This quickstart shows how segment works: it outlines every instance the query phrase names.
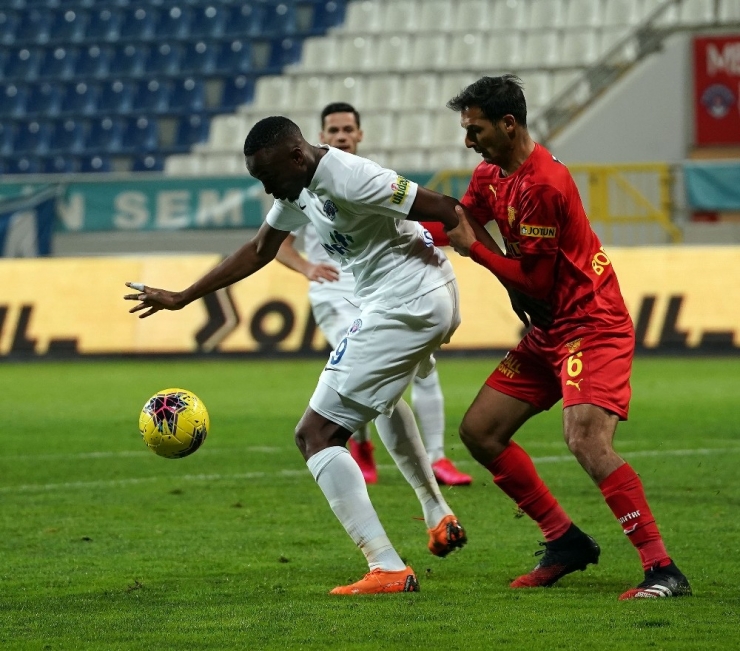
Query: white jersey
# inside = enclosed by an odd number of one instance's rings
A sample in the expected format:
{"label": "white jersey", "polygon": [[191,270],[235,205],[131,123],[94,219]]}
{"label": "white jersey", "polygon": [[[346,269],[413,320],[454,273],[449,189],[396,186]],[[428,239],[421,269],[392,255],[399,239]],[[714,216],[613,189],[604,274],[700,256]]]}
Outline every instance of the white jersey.
{"label": "white jersey", "polygon": [[406,219],[416,196],[418,185],[371,161],[328,146],[327,152],[320,160],[312,180],[295,202],[276,200],[266,218],[267,223],[278,230],[293,231],[307,223],[313,224],[321,244],[332,260],[338,262],[343,270],[352,273],[355,280],[355,294],[363,304],[381,303],[387,306],[397,305],[422,295],[455,279],[453,268],[442,251],[434,247],[431,236],[419,223]]}

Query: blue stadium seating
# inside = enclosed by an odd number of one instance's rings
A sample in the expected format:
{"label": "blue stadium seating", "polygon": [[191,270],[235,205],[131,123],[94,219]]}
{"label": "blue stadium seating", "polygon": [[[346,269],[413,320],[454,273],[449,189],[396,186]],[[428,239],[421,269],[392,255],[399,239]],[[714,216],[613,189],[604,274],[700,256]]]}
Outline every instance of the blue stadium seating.
{"label": "blue stadium seating", "polygon": [[180,67],[181,72],[188,74],[193,74],[206,75],[210,74],[215,70],[219,49],[217,44],[213,42],[202,41],[198,41],[188,44],[184,51]]}
{"label": "blue stadium seating", "polygon": [[4,70],[4,75],[5,79],[15,79],[25,81],[30,81],[36,79],[39,64],[40,52],[37,48],[19,48],[21,49],[11,51],[5,63]]}
{"label": "blue stadium seating", "polygon": [[197,39],[207,38],[214,39],[220,38],[224,32],[228,11],[228,7],[214,3],[200,6],[194,7],[190,29],[190,36]]}
{"label": "blue stadium seating", "polygon": [[38,74],[39,78],[52,79],[71,79],[74,75],[74,69],[77,53],[76,49],[60,47],[46,48],[39,67]]}
{"label": "blue stadium seating", "polygon": [[15,129],[13,124],[9,121],[0,121],[0,156],[5,158],[13,154],[13,144]]}
{"label": "blue stadium seating", "polygon": [[32,43],[41,44],[46,43],[49,39],[51,13],[35,8],[31,10],[23,13],[15,31],[15,41],[18,43]]}
{"label": "blue stadium seating", "polygon": [[86,140],[86,150],[96,154],[103,152],[108,153],[116,153],[121,151],[122,147],[123,125],[120,119],[108,117],[92,121],[89,133]]}
{"label": "blue stadium seating", "polygon": [[170,102],[170,106],[173,111],[188,113],[193,112],[200,112],[204,110],[205,106],[205,88],[202,80],[196,80],[192,78],[187,78],[175,85]]}
{"label": "blue stadium seating", "polygon": [[144,156],[140,156],[135,158],[130,171],[137,172],[141,172],[162,171],[164,168],[164,160],[162,157],[153,155],[148,155]]}
{"label": "blue stadium seating", "polygon": [[179,67],[181,54],[181,48],[177,44],[163,43],[155,47],[152,47],[147,58],[145,68],[145,72],[150,75],[171,75],[175,74],[179,71]]}
{"label": "blue stadium seating", "polygon": [[224,43],[216,60],[216,71],[226,74],[231,74],[248,73],[253,71],[252,60],[252,50],[250,41],[243,39],[236,39],[228,43]]}
{"label": "blue stadium seating", "polygon": [[111,55],[109,48],[101,47],[96,44],[80,50],[75,63],[75,68],[74,72],[76,77],[89,78],[89,77],[100,78],[107,76]]}
{"label": "blue stadium seating", "polygon": [[99,92],[99,88],[97,85],[83,82],[79,82],[75,84],[67,84],[61,106],[61,114],[90,116],[94,115],[97,110],[97,100]]}
{"label": "blue stadium seating", "polygon": [[146,52],[145,48],[131,44],[116,48],[115,53],[110,63],[109,70],[109,74],[113,76],[141,76],[144,71],[144,67]]}
{"label": "blue stadium seating", "polygon": [[62,44],[78,43],[83,39],[88,16],[86,12],[70,8],[57,11],[53,15],[49,35],[51,42]]}
{"label": "blue stadium seating", "polygon": [[34,86],[29,94],[26,107],[26,112],[28,116],[47,117],[55,117],[61,112],[62,90],[60,86],[54,83],[45,82]]}
{"label": "blue stadium seating", "polygon": [[134,98],[132,109],[133,112],[146,115],[157,114],[165,114],[168,110],[171,91],[169,84],[165,80],[150,79],[147,81],[141,81],[138,85]]}
{"label": "blue stadium seating", "polygon": [[297,27],[296,14],[296,8],[294,4],[279,2],[280,3],[268,4],[263,8],[260,34],[270,36],[293,35],[296,31]]}
{"label": "blue stadium seating", "polygon": [[34,174],[43,172],[43,167],[40,158],[33,156],[22,156],[8,159],[5,168],[5,174]]}
{"label": "blue stadium seating", "polygon": [[115,80],[103,83],[98,102],[98,110],[100,115],[124,115],[128,113],[132,110],[134,89],[132,82],[123,80]]}
{"label": "blue stadium seating", "polygon": [[97,155],[87,156],[80,159],[79,172],[84,173],[92,173],[111,172],[111,160],[106,156]]}
{"label": "blue stadium seating", "polygon": [[10,83],[5,85],[0,86],[0,117],[19,117],[25,114],[27,90],[24,85]]}
{"label": "blue stadium seating", "polygon": [[246,75],[238,75],[235,77],[229,77],[224,82],[221,99],[221,108],[225,111],[230,111],[240,105],[252,102],[254,98],[254,79]]}
{"label": "blue stadium seating", "polygon": [[206,116],[197,114],[180,118],[177,130],[176,139],[176,146],[178,150],[187,151],[195,144],[206,141],[209,133],[209,122]]}
{"label": "blue stadium seating", "polygon": [[90,16],[85,33],[85,39],[92,41],[114,41],[118,39],[121,17],[120,13],[113,7],[105,6],[105,7],[95,10]]}
{"label": "blue stadium seating", "polygon": [[72,173],[78,171],[77,159],[68,155],[59,155],[52,157],[43,159],[41,172],[45,173]]}
{"label": "blue stadium seating", "polygon": [[71,118],[59,121],[54,126],[51,138],[50,149],[51,153],[58,152],[61,154],[77,154],[82,153],[85,149],[85,126],[82,121]]}
{"label": "blue stadium seating", "polygon": [[145,117],[139,117],[130,120],[123,134],[122,147],[123,151],[132,153],[151,152],[158,150],[158,132],[156,120]]}
{"label": "blue stadium seating", "polygon": [[4,10],[0,10],[0,43],[4,45],[14,44],[17,25],[19,21],[18,14],[12,11],[8,11]]}
{"label": "blue stadium seating", "polygon": [[156,20],[155,31],[155,37],[158,39],[180,39],[184,38],[188,35],[191,15],[189,10],[185,4],[178,3],[170,7],[165,7],[160,10]]}
{"label": "blue stadium seating", "polygon": [[227,37],[244,38],[252,36],[256,36],[260,34],[262,11],[259,6],[245,2],[233,5],[230,9],[224,33]]}
{"label": "blue stadium seating", "polygon": [[51,127],[48,122],[40,120],[38,121],[34,120],[29,122],[22,122],[17,125],[17,129],[13,143],[13,150],[15,154],[25,154],[42,155],[48,152],[51,133]]}

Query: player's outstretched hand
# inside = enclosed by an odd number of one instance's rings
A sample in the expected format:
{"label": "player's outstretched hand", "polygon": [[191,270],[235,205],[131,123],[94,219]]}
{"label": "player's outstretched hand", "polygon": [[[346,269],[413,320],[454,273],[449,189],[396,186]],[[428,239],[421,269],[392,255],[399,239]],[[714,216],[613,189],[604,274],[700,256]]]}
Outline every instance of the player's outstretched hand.
{"label": "player's outstretched hand", "polygon": [[139,316],[139,318],[145,318],[161,310],[178,310],[184,307],[181,293],[161,289],[153,288],[146,286],[142,283],[130,282],[125,282],[126,286],[137,291],[135,294],[128,294],[124,296],[124,300],[137,301],[141,301],[129,310],[130,313],[134,313],[144,310],[148,310]]}
{"label": "player's outstretched hand", "polygon": [[339,281],[339,272],[336,267],[328,263],[317,263],[309,266],[306,275],[309,281],[325,282],[323,281],[334,282]]}
{"label": "player's outstretched hand", "polygon": [[524,326],[528,328],[531,324],[541,329],[546,330],[549,328],[553,320],[551,306],[545,301],[531,297],[517,290],[507,287],[512,307]]}
{"label": "player's outstretched hand", "polygon": [[462,206],[459,205],[454,208],[458,218],[458,226],[452,229],[446,231],[451,244],[458,254],[468,257],[470,254],[470,248],[476,240],[476,236],[470,223],[466,211]]}

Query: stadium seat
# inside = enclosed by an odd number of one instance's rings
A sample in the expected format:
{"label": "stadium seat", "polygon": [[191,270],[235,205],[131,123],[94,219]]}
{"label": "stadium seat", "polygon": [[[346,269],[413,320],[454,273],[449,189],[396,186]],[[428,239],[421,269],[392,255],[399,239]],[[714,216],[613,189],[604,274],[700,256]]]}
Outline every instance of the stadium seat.
{"label": "stadium seat", "polygon": [[13,142],[16,128],[14,124],[9,121],[0,121],[0,155],[3,158],[7,157],[13,153]]}
{"label": "stadium seat", "polygon": [[98,102],[98,110],[100,115],[123,115],[128,113],[132,110],[134,89],[131,82],[114,79],[115,80],[103,83]]}
{"label": "stadium seat", "polygon": [[205,87],[202,79],[187,78],[177,82],[174,87],[170,102],[170,106],[171,110],[183,113],[196,113],[205,110]]}
{"label": "stadium seat", "polygon": [[81,81],[74,84],[67,84],[62,101],[61,113],[67,115],[94,115],[98,107],[98,95],[99,89],[96,85]]}
{"label": "stadium seat", "polygon": [[529,16],[527,20],[527,24],[531,30],[546,29],[557,29],[563,27],[565,23],[566,10],[564,4],[564,0],[531,0]]}
{"label": "stadium seat", "polygon": [[411,70],[428,70],[432,71],[443,70],[448,67],[449,42],[445,34],[423,34],[414,38],[412,50]]}
{"label": "stadium seat", "polygon": [[544,106],[550,101],[552,94],[552,82],[551,75],[547,73],[537,72],[531,72],[522,74],[523,86],[528,110]]}
{"label": "stadium seat", "polygon": [[166,6],[161,9],[158,16],[155,20],[155,38],[160,39],[181,39],[186,37],[189,32],[191,14],[185,3]]}
{"label": "stadium seat", "polygon": [[297,30],[296,15],[296,8],[294,3],[283,2],[265,3],[263,10],[260,34],[271,36],[289,36],[295,34]]}
{"label": "stadium seat", "polygon": [[42,159],[42,167],[41,172],[47,174],[68,174],[78,172],[78,162],[76,158],[68,155],[59,155]]}
{"label": "stadium seat", "polygon": [[143,75],[145,58],[147,52],[145,48],[131,44],[117,48],[110,63],[109,71],[112,76],[120,76],[125,77]]}
{"label": "stadium seat", "polygon": [[22,157],[11,158],[7,161],[6,166],[5,173],[9,175],[18,174],[36,174],[41,172],[43,168],[40,158],[33,156],[20,156]]}
{"label": "stadium seat", "polygon": [[164,80],[152,78],[140,82],[135,93],[133,103],[131,108],[132,112],[146,115],[155,114],[163,114],[168,112],[171,92],[169,84]]}
{"label": "stadium seat", "polygon": [[204,157],[200,167],[200,174],[211,176],[216,175],[220,176],[227,175],[243,175],[245,171],[244,164],[244,159],[242,155],[237,155],[233,153],[225,154],[210,154]]}
{"label": "stadium seat", "polygon": [[269,56],[266,67],[265,74],[271,74],[280,72],[287,66],[297,63],[301,59],[302,47],[302,40],[297,38],[278,38],[272,40],[269,45]]}
{"label": "stadium seat", "polygon": [[0,86],[0,117],[6,118],[13,117],[19,117],[24,115],[26,105],[27,89],[24,85],[11,83]]}
{"label": "stadium seat", "polygon": [[559,35],[554,32],[544,32],[540,33],[530,33],[526,38],[523,62],[524,66],[532,68],[547,68],[559,66],[560,60],[560,48]]}
{"label": "stadium seat", "polygon": [[427,109],[438,108],[441,103],[441,99],[438,86],[438,77],[434,74],[426,73],[428,74],[410,75],[407,77],[403,86],[403,91],[401,105],[404,109]]}
{"label": "stadium seat", "polygon": [[48,152],[51,132],[51,128],[49,122],[38,120],[24,122],[18,124],[13,143],[13,152],[17,154],[25,154],[42,155]]}
{"label": "stadium seat", "polygon": [[326,75],[316,76],[309,76],[303,75],[295,78],[294,87],[292,93],[294,106],[302,110],[315,111],[319,111],[328,103],[329,91],[329,80]]}
{"label": "stadium seat", "polygon": [[394,2],[385,2],[383,5],[382,14],[381,33],[386,34],[399,31],[399,27],[409,34],[416,32],[419,25],[419,15],[420,11],[423,7],[418,7],[415,0],[397,0]]}
{"label": "stadium seat", "polygon": [[121,20],[121,16],[119,12],[110,6],[95,10],[91,14],[85,32],[85,38],[89,41],[101,41],[112,42],[118,40]]}
{"label": "stadium seat", "polygon": [[17,50],[11,51],[5,63],[4,74],[5,79],[16,79],[20,81],[31,81],[36,78],[40,59],[40,50],[33,48],[22,48]]}
{"label": "stadium seat", "polygon": [[601,2],[594,2],[594,0],[568,0],[568,4],[566,16],[566,28],[585,27],[596,27],[600,25],[602,19],[601,12]]}
{"label": "stadium seat", "polygon": [[181,154],[179,155],[172,155],[167,157],[164,164],[164,168],[165,174],[173,176],[193,176],[201,174],[200,156],[189,154]]}
{"label": "stadium seat", "polygon": [[45,82],[32,87],[27,100],[26,111],[29,116],[48,117],[55,117],[60,113],[61,109],[62,91],[59,85],[51,83]]}
{"label": "stadium seat", "polygon": [[50,12],[40,9],[34,9],[28,11],[22,12],[17,26],[15,32],[15,40],[18,43],[35,44],[43,44],[49,41],[49,35],[51,19]]}
{"label": "stadium seat", "polygon": [[[525,12],[526,8],[526,4],[520,1],[502,0],[494,0],[492,26],[498,30],[502,30],[521,29],[526,26],[526,17]],[[588,0],[596,4],[598,3]]]}
{"label": "stadium seat", "polygon": [[175,44],[163,43],[151,48],[145,66],[146,73],[160,75],[171,75],[176,74],[179,70],[181,51],[180,47]]}
{"label": "stadium seat", "polygon": [[403,149],[390,152],[389,168],[400,173],[425,169],[428,167],[428,156],[426,150],[414,149]]}
{"label": "stadium seat", "polygon": [[329,94],[331,101],[346,102],[357,107],[362,107],[365,105],[364,96],[364,88],[365,90],[364,79],[360,76],[340,76],[333,77],[330,87]]}
{"label": "stadium seat", "polygon": [[485,61],[495,70],[509,70],[516,69],[522,66],[523,61],[522,40],[519,32],[495,32],[489,35],[487,39],[488,43],[484,43],[485,55]]}
{"label": "stadium seat", "polygon": [[56,123],[51,136],[50,149],[51,153],[58,152],[61,154],[78,154],[83,152],[85,148],[85,134],[84,125],[82,121],[69,118]]}
{"label": "stadium seat", "polygon": [[140,156],[135,158],[132,164],[131,171],[134,172],[158,172],[164,170],[164,160],[162,157],[153,155],[148,155],[146,156]]}
{"label": "stadium seat", "polygon": [[17,26],[19,21],[19,19],[17,12],[7,11],[3,8],[0,12],[0,44],[6,45],[10,45],[15,42]]}
{"label": "stadium seat", "polygon": [[376,38],[376,64],[373,69],[372,72],[393,71],[402,72],[408,69],[411,64],[412,56],[412,39],[404,34],[387,35]]}
{"label": "stadium seat", "polygon": [[129,8],[122,19],[119,31],[119,39],[124,40],[139,41],[146,40],[150,40],[154,37],[155,17],[155,13],[153,9],[140,6]]}
{"label": "stadium seat", "polygon": [[249,40],[236,39],[228,43],[222,44],[221,48],[217,55],[216,64],[216,71],[229,75],[252,72],[253,68],[252,63],[252,57],[251,44]]}
{"label": "stadium seat", "polygon": [[88,17],[86,12],[70,8],[65,10],[61,10],[54,13],[50,30],[50,41],[56,43],[68,45],[71,43],[79,43],[84,37],[84,33]]}
{"label": "stadium seat", "polygon": [[641,18],[641,8],[642,4],[641,0],[608,0],[605,9],[603,23],[603,27],[630,26],[637,24]]}
{"label": "stadium seat", "polygon": [[[253,106],[254,112],[262,112],[266,110],[278,112],[282,112],[291,107],[292,103],[292,81],[291,77],[282,75],[264,76],[257,79],[255,87],[255,96]],[[295,108],[301,109],[304,107],[296,106]]]}
{"label": "stadium seat", "polygon": [[454,19],[451,23],[456,31],[467,32],[474,30],[487,30],[497,27],[492,24],[493,13],[492,9],[493,7],[489,0],[462,0],[456,8]]}
{"label": "stadium seat", "polygon": [[[617,43],[625,39],[629,31],[627,27],[618,27],[603,30],[600,45],[600,56],[605,55],[611,51]],[[636,60],[638,53],[638,45],[636,36],[632,35],[619,49],[617,53],[610,55],[610,62],[615,63],[626,64]]]}
{"label": "stadium seat", "polygon": [[394,146],[394,139],[395,133],[393,116],[389,113],[372,113],[362,116],[362,125],[364,134],[363,145],[363,149],[385,149]]}
{"label": "stadium seat", "polygon": [[[397,120],[394,143],[399,149],[419,147],[425,147],[432,144],[432,113],[423,111],[413,111],[415,112],[401,113]],[[454,116],[448,111],[448,115],[454,122]]]}
{"label": "stadium seat", "polygon": [[251,36],[258,36],[261,32],[261,8],[256,4],[244,2],[244,3],[235,4],[230,7],[225,26],[224,33],[227,37],[242,38],[247,38]]}
{"label": "stadium seat", "polygon": [[436,146],[449,147],[463,147],[464,143],[465,131],[461,128],[459,116],[448,110],[434,112],[432,131],[432,141]]}
{"label": "stadium seat", "polygon": [[206,75],[211,73],[215,70],[218,53],[218,45],[212,42],[199,41],[189,43],[184,50],[181,66],[181,71],[187,74],[201,74]]}
{"label": "stadium seat", "polygon": [[721,23],[734,22],[740,22],[740,4],[735,0],[720,0],[718,12],[718,18]]}
{"label": "stadium seat", "polygon": [[95,153],[103,152],[110,153],[116,153],[121,151],[123,128],[121,120],[117,118],[112,118],[106,117],[101,119],[93,120],[90,126],[85,145],[85,150]]}
{"label": "stadium seat", "polygon": [[465,34],[456,34],[453,36],[450,48],[450,55],[447,66],[448,68],[464,70],[473,69],[485,69],[489,64],[484,58],[483,38],[481,34],[477,33],[467,33]]}
{"label": "stadium seat", "polygon": [[[423,0],[419,5],[417,10],[418,14],[418,25],[415,26],[418,31],[427,32],[436,32],[442,29],[450,29],[455,23],[456,15],[458,11],[458,4],[449,0]],[[396,12],[395,21],[395,30],[399,31],[398,14]],[[413,23],[409,31],[414,29]],[[477,29],[482,29],[483,27],[479,25]]]}
{"label": "stadium seat", "polygon": [[679,24],[686,26],[697,26],[708,25],[714,23],[716,19],[715,8],[715,0],[682,0],[679,16]]}
{"label": "stadium seat", "polygon": [[193,145],[207,141],[209,134],[209,122],[206,116],[197,114],[180,118],[178,125],[175,141],[178,148],[190,149]]}
{"label": "stadium seat", "polygon": [[343,22],[345,15],[346,3],[342,0],[330,0],[318,2],[315,6],[313,14],[312,31],[318,33],[322,33],[331,28],[338,26]]}
{"label": "stadium seat", "polygon": [[91,156],[85,156],[80,159],[79,172],[84,173],[95,173],[110,172],[112,168],[110,159],[106,156],[95,155]]}
{"label": "stadium seat", "polygon": [[598,34],[596,30],[586,29],[577,31],[569,31],[564,33],[563,45],[560,64],[564,66],[577,66],[581,67],[590,65],[596,61],[600,53]]}
{"label": "stadium seat", "polygon": [[343,38],[339,45],[338,58],[334,70],[339,70],[349,72],[359,72],[372,70],[375,62],[375,41],[372,37],[354,36]]}
{"label": "stadium seat", "polygon": [[41,78],[54,79],[60,80],[69,79],[74,76],[74,69],[77,56],[76,49],[59,46],[52,48],[46,49],[43,57],[39,66],[38,75]]}
{"label": "stadium seat", "polygon": [[363,2],[350,2],[346,11],[346,18],[343,25],[337,30],[347,34],[376,34],[383,31],[382,22],[382,10],[383,6],[379,0],[367,0]]}
{"label": "stadium seat", "polygon": [[254,96],[254,79],[245,75],[238,75],[235,77],[228,77],[223,86],[220,105],[222,109],[233,109],[241,105],[246,104],[252,101]]}
{"label": "stadium seat", "polygon": [[225,5],[218,5],[214,3],[194,7],[190,28],[190,37],[200,39],[215,39],[220,38],[224,33],[228,9]]}
{"label": "stadium seat", "polygon": [[301,69],[305,71],[314,71],[322,73],[327,73],[336,69],[338,58],[338,46],[339,40],[331,37],[324,38],[309,38],[304,41],[303,50],[303,54],[300,64]]}
{"label": "stadium seat", "polygon": [[142,152],[150,152],[158,150],[158,126],[156,120],[143,117],[134,118],[129,121],[123,133],[122,145],[123,150],[135,153]]}
{"label": "stadium seat", "polygon": [[108,48],[102,48],[97,45],[92,45],[88,47],[81,49],[76,60],[74,73],[76,77],[81,77],[104,78],[107,74],[111,55]]}
{"label": "stadium seat", "polygon": [[401,107],[401,94],[402,90],[405,86],[405,77],[395,74],[377,74],[370,77],[367,86],[365,96],[365,102],[362,108],[369,110],[393,110]]}

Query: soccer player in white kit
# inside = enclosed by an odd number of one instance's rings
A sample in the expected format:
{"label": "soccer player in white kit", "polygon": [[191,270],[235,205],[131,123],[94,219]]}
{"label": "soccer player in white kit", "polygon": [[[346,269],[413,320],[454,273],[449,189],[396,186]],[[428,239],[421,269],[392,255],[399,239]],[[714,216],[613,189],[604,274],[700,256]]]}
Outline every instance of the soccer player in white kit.
{"label": "soccer player in white kit", "polygon": [[419,585],[413,569],[406,565],[392,545],[370,501],[363,475],[345,446],[353,431],[375,419],[381,439],[420,501],[429,535],[428,547],[434,555],[444,556],[467,542],[465,531],[441,495],[410,407],[400,398],[416,373],[427,374],[433,370],[433,352],[450,338],[460,323],[457,285],[452,267],[443,252],[433,246],[429,235],[417,220],[437,221],[452,229],[457,225],[456,200],[427,190],[372,162],[330,147],[315,147],[306,142],[297,126],[285,117],[277,116],[261,119],[251,130],[243,146],[248,170],[276,200],[256,236],[185,290],[177,292],[127,282],[136,292],[123,298],[140,302],[129,310],[144,319],[162,309],[177,310],[203,296],[245,278],[270,262],[289,233],[309,222],[314,225],[325,249],[341,261],[342,268],[355,276],[355,294],[363,305],[359,316],[330,355],[306,410],[295,430],[295,440],[311,472],[341,524],[366,557],[370,571],[358,582],[332,590],[333,595],[418,591]]}
{"label": "soccer player in white kit", "polygon": [[[325,250],[312,224],[307,224],[288,236],[279,249],[276,259],[286,266],[306,276],[310,282],[308,295],[315,321],[331,346],[336,347],[342,339],[348,327],[360,315],[359,301],[354,297],[355,281],[353,274],[338,269],[336,258]],[[470,485],[473,477],[459,471],[444,453],[444,431],[445,427],[444,400],[437,372],[435,368],[427,377],[415,376],[411,384],[411,402],[419,424],[426,450],[438,483],[448,485]],[[321,113],[320,142],[334,147],[355,155],[363,136],[358,111],[349,103],[337,102],[326,105]],[[350,453],[357,462],[367,483],[377,483],[377,473],[369,424],[361,427],[349,440]],[[296,238],[302,238],[306,258],[302,257],[295,247]]]}

